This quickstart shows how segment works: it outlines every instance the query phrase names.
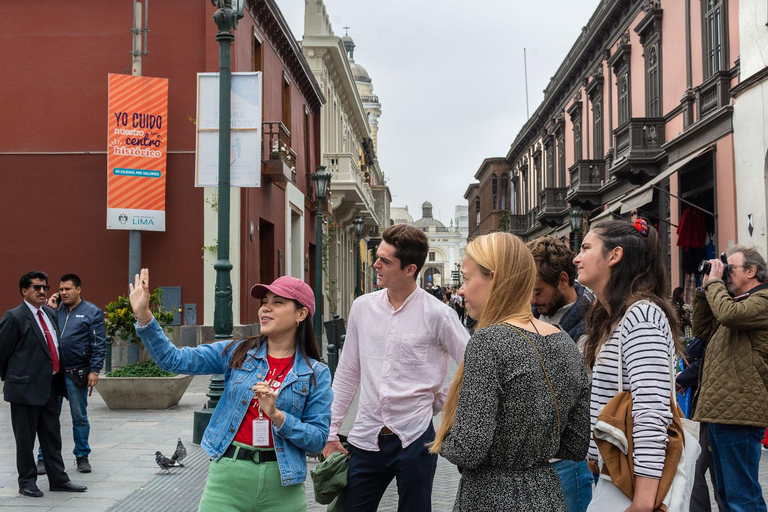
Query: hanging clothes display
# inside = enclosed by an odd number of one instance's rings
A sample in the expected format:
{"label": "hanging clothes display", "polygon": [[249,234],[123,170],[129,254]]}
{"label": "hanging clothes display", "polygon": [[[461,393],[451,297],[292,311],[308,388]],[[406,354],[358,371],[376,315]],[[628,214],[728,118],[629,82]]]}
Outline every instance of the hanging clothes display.
{"label": "hanging clothes display", "polygon": [[704,249],[706,242],[706,232],[704,218],[702,212],[696,208],[687,207],[683,210],[677,230],[678,238],[677,245],[685,250],[693,249]]}

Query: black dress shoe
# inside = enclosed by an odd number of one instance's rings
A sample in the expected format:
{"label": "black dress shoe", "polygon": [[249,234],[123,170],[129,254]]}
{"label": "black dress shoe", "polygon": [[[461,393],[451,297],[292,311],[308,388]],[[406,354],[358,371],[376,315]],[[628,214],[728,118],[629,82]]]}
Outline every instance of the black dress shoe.
{"label": "black dress shoe", "polygon": [[70,481],[63,484],[55,486],[50,486],[49,490],[54,492],[58,491],[71,492],[83,492],[87,490],[86,486],[75,484]]}
{"label": "black dress shoe", "polygon": [[43,497],[43,492],[35,485],[33,484],[26,487],[20,488],[19,493],[25,496],[32,497]]}
{"label": "black dress shoe", "polygon": [[36,465],[37,475],[45,475],[46,471],[44,463],[42,460],[38,460]]}

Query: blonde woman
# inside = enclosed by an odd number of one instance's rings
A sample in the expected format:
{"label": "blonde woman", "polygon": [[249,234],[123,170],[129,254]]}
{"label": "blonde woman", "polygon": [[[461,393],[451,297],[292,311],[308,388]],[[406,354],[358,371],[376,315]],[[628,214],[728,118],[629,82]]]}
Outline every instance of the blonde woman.
{"label": "blonde woman", "polygon": [[431,449],[458,466],[462,474],[453,511],[565,511],[566,507],[557,473],[548,461],[553,458],[583,460],[586,456],[589,440],[589,389],[584,361],[570,336],[556,327],[533,318],[529,302],[536,278],[535,262],[524,242],[508,233],[496,233],[479,237],[468,244],[462,266],[463,284],[458,293],[463,297],[469,315],[478,319],[478,330],[470,340],[446,400],[442,421]]}

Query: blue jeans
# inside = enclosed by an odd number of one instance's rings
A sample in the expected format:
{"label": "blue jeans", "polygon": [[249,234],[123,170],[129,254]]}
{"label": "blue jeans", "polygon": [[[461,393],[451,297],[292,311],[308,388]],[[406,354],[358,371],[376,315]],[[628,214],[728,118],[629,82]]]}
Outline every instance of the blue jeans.
{"label": "blue jeans", "polygon": [[[67,390],[69,406],[71,414],[73,426],[74,454],[76,458],[83,457],[88,457],[91,451],[88,441],[90,429],[90,425],[87,415],[87,398],[89,389],[88,387],[81,389],[76,387],[72,379],[65,378]],[[61,413],[63,397],[59,397],[59,416]],[[38,460],[43,460],[42,452],[38,449]]]}
{"label": "blue jeans", "polygon": [[765,430],[759,427],[708,423],[709,439],[715,471],[715,485],[726,512],[766,512],[766,505],[758,478],[758,473],[761,456],[761,441]]}
{"label": "blue jeans", "polygon": [[586,460],[578,462],[570,460],[560,460],[551,464],[558,473],[568,512],[585,512],[592,497],[592,492],[593,476]]}

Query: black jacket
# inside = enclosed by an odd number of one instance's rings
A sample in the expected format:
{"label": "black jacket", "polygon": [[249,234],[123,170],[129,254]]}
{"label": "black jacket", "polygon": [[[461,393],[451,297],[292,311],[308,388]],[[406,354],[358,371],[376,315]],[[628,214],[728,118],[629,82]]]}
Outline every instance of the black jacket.
{"label": "black jacket", "polygon": [[64,304],[57,309],[58,326],[61,332],[60,340],[62,349],[67,362],[66,369],[90,368],[90,371],[97,373],[101,370],[106,354],[104,313],[95,305],[82,299],[71,312]]}
{"label": "black jacket", "polygon": [[[44,335],[28,306],[22,302],[22,304],[6,312],[0,321],[0,377],[4,382],[3,390],[5,402],[41,406],[47,403],[51,392],[66,397],[65,368],[61,347],[59,344],[59,372],[54,375],[51,355]],[[53,311],[46,306],[41,308],[51,321],[60,339],[59,330]]]}

